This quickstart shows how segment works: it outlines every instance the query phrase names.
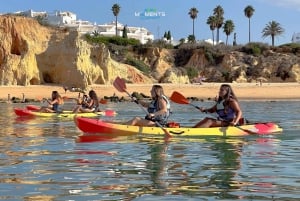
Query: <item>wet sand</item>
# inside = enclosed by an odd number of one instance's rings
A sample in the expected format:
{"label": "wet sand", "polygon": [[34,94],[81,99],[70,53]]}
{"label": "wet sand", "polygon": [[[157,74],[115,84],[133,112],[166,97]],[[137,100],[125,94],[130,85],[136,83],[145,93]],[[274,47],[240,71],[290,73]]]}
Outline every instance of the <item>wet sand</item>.
{"label": "wet sand", "polygon": [[[230,83],[239,100],[300,100],[300,83],[264,83],[261,85],[258,83]],[[0,86],[0,99],[5,100],[15,97],[22,100],[22,98],[38,100],[44,98],[50,98],[53,90],[58,91],[63,96],[70,98],[78,98],[79,92],[65,91],[62,86],[52,85],[33,85],[31,86]],[[201,84],[161,84],[163,87],[166,95],[170,96],[173,91],[177,91],[186,97],[194,97],[205,100],[215,98],[218,93],[219,88],[222,83],[205,83]],[[121,97],[128,97],[126,93],[120,93],[111,85],[91,85],[88,89],[94,89],[100,98],[107,96],[109,97],[114,95]],[[152,84],[126,84],[127,90],[129,93],[136,92],[143,93],[146,95],[150,95],[150,91]]]}

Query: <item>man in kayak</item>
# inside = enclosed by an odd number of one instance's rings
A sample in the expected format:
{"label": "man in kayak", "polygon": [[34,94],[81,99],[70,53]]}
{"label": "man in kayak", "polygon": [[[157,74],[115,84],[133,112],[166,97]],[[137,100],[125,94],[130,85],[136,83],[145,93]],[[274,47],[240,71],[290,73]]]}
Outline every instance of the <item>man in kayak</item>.
{"label": "man in kayak", "polygon": [[214,118],[207,117],[202,120],[195,125],[194,127],[219,127],[230,126],[234,126],[238,125],[239,122],[242,117],[242,111],[240,108],[237,97],[235,95],[230,85],[226,84],[222,84],[219,90],[219,95],[216,104],[212,107],[208,109],[201,107],[200,110],[202,112],[208,113],[206,112],[212,113],[216,112],[218,116],[216,119]]}
{"label": "man in kayak", "polygon": [[155,126],[157,125],[156,121],[157,122],[161,125],[165,125],[170,114],[170,103],[168,99],[164,94],[164,93],[163,89],[161,85],[153,85],[151,91],[150,91],[152,99],[153,100],[149,103],[143,101],[137,100],[135,100],[136,103],[141,105],[146,108],[147,108],[148,113],[145,118],[136,117],[126,123],[127,125],[144,126]]}
{"label": "man in kayak", "polygon": [[44,99],[42,100],[47,101],[48,105],[49,106],[44,106],[38,111],[41,112],[50,112],[55,113],[53,112],[60,113],[64,110],[63,109],[62,107],[64,103],[63,99],[60,94],[56,91],[52,91],[52,96],[51,101],[47,99]]}
{"label": "man in kayak", "polygon": [[98,112],[99,108],[99,100],[97,95],[95,91],[94,90],[90,90],[89,93],[89,99],[81,104],[76,106],[73,110],[73,113],[84,112]]}

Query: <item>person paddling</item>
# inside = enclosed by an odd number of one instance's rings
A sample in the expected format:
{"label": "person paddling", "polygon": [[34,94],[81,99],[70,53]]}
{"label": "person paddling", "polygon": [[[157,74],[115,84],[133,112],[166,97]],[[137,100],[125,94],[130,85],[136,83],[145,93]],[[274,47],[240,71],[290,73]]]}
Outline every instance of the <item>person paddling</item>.
{"label": "person paddling", "polygon": [[150,91],[152,99],[153,100],[149,103],[143,102],[145,101],[140,101],[136,100],[136,102],[144,107],[148,109],[148,116],[147,114],[145,118],[136,117],[132,119],[126,123],[127,125],[144,126],[156,126],[156,122],[157,122],[161,125],[165,125],[170,114],[170,103],[166,96],[165,97],[163,89],[161,85],[153,85],[151,91]]}
{"label": "person paddling", "polygon": [[84,112],[98,112],[99,110],[99,100],[97,95],[95,91],[94,90],[90,90],[89,93],[89,99],[81,103],[83,104],[78,105],[73,109],[73,113]]}
{"label": "person paddling", "polygon": [[234,126],[238,125],[239,122],[242,117],[242,111],[239,104],[238,100],[235,94],[230,85],[226,84],[222,84],[220,87],[219,91],[219,95],[214,106],[208,109],[206,109],[202,107],[199,108],[201,112],[217,113],[218,117],[216,119],[214,118],[207,117],[202,120],[195,125],[194,127],[215,127]]}
{"label": "person paddling", "polygon": [[44,106],[38,111],[43,112],[50,112],[55,113],[53,112],[60,113],[63,111],[62,105],[63,107],[64,101],[60,94],[56,91],[52,91],[52,96],[51,100],[45,99],[42,100],[47,101],[48,105],[49,106]]}

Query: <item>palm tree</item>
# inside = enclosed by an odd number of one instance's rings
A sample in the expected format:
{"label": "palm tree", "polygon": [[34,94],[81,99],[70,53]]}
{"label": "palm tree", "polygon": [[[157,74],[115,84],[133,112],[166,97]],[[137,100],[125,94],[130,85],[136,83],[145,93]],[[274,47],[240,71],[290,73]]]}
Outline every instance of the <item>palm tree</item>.
{"label": "palm tree", "polygon": [[101,34],[96,30],[95,30],[92,32],[93,36],[97,37]]}
{"label": "palm tree", "polygon": [[262,37],[265,38],[269,36],[271,36],[272,40],[272,46],[274,46],[274,39],[275,37],[283,34],[284,32],[284,28],[281,27],[280,23],[279,23],[275,21],[270,21],[272,22],[269,22],[263,30],[262,33],[263,34]]}
{"label": "palm tree", "polygon": [[226,35],[226,46],[228,41],[228,37],[234,30],[235,26],[232,20],[226,20],[224,24],[223,30],[224,28],[224,32]]}
{"label": "palm tree", "polygon": [[219,42],[219,29],[223,26],[224,16],[223,18],[224,12],[223,8],[219,5],[215,8],[214,8],[213,12],[215,17],[216,17],[217,37],[217,45]]}
{"label": "palm tree", "polygon": [[116,18],[115,23],[116,29],[115,27],[116,35],[117,37],[117,29],[118,15],[120,11],[120,7],[121,8],[118,4],[114,4],[112,7],[113,14],[115,17]]}
{"label": "palm tree", "polygon": [[249,6],[245,7],[244,12],[245,15],[248,19],[249,35],[249,43],[251,42],[250,35],[251,35],[250,32],[251,34],[250,29],[250,19],[252,16],[255,10],[251,5],[247,5]]}
{"label": "palm tree", "polygon": [[185,41],[185,38],[182,38],[179,40],[180,44],[180,45],[185,43],[186,39]]}
{"label": "palm tree", "polygon": [[193,35],[189,35],[188,38],[187,38],[189,43],[195,43],[195,36]]}
{"label": "palm tree", "polygon": [[197,8],[194,7],[190,9],[188,15],[189,13],[190,17],[193,21],[193,32],[192,33],[194,34],[192,34],[194,37],[195,39],[194,30],[194,20],[197,18],[198,12]]}
{"label": "palm tree", "polygon": [[206,23],[210,26],[210,30],[212,31],[212,35],[213,45],[215,44],[214,39],[214,30],[216,29],[217,25],[216,17],[214,16],[209,16]]}

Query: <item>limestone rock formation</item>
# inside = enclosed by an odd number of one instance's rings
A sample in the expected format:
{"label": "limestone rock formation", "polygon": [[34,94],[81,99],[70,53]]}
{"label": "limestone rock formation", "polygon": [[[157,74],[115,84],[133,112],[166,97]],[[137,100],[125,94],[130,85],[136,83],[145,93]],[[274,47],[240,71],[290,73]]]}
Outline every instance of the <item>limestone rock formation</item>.
{"label": "limestone rock formation", "polygon": [[20,85],[59,84],[70,87],[85,88],[89,85],[94,84],[110,84],[117,75],[136,83],[152,83],[151,79],[132,67],[124,64],[113,61],[108,50],[104,45],[94,46],[87,43],[78,32],[64,29],[56,29],[42,26],[34,19],[16,16],[0,16],[0,36],[1,40],[0,47],[0,74],[1,84],[6,85]]}
{"label": "limestone rock formation", "polygon": [[92,45],[88,43],[83,36],[75,30],[70,30],[66,28],[54,28],[42,26],[34,19],[17,16],[0,16],[0,81],[1,85],[28,85],[53,84],[84,89],[93,84],[111,84],[114,80],[116,76],[120,76],[130,83],[190,83],[190,79],[187,75],[187,69],[193,68],[210,82],[254,82],[260,79],[269,82],[300,82],[300,51],[288,47],[266,50],[258,56],[238,51],[219,53],[216,58],[211,55],[203,48],[195,48],[188,52],[187,56],[183,55],[186,50],[174,49],[166,49],[155,47],[144,47],[141,52],[135,53],[134,57],[142,61],[151,68],[151,72],[147,75],[132,66],[122,63],[112,59],[110,50],[104,45]]}

